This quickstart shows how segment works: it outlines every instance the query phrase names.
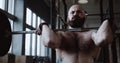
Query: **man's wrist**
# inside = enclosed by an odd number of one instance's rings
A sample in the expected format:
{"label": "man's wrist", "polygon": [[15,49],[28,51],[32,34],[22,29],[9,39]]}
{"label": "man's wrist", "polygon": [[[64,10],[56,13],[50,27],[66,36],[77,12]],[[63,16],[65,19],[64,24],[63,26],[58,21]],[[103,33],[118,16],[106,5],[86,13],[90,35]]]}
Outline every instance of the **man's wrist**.
{"label": "man's wrist", "polygon": [[42,29],[43,25],[47,25],[48,27],[48,23],[44,22],[45,23],[41,23],[39,26],[39,27],[42,32]]}

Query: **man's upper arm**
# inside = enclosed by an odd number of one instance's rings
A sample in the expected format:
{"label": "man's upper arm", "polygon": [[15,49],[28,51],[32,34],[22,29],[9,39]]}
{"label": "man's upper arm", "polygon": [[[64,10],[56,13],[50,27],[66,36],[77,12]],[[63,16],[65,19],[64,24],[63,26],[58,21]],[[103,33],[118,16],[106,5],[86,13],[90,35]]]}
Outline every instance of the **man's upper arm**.
{"label": "man's upper arm", "polygon": [[108,21],[109,20],[105,20],[96,32],[94,31],[92,34],[92,38],[95,44],[95,45],[100,46],[108,44],[108,43],[112,42],[113,38],[113,33]]}

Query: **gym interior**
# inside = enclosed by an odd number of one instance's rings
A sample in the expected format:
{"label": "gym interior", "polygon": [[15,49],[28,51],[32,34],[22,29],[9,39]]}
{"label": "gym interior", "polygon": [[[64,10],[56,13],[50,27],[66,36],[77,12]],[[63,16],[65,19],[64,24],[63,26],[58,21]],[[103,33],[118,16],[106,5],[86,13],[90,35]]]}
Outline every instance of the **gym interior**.
{"label": "gym interior", "polygon": [[[69,8],[72,4],[79,3],[80,3],[87,13],[87,18],[85,23],[85,27],[89,29],[97,29],[101,24],[105,18],[110,18],[112,23],[116,23],[115,24],[117,27],[117,31],[116,31],[114,39],[112,43],[102,48],[99,55],[98,59],[93,63],[120,63],[120,7],[119,9],[120,4],[120,0],[81,0],[82,1],[86,1],[81,3],[80,0],[4,0],[0,0],[0,12],[5,14],[8,17],[10,24],[12,32],[12,38],[9,50],[6,54],[0,57],[0,63],[62,63],[62,60],[55,54],[57,54],[54,49],[48,48],[43,45],[42,42],[41,36],[36,34],[32,32],[26,32],[20,33],[23,31],[33,31],[37,29],[38,29],[40,23],[43,22],[47,22],[51,28],[52,29],[66,29],[66,27],[65,23],[67,20],[67,12]],[[5,28],[7,27],[2,27]],[[2,52],[1,50],[0,52]],[[2,42],[1,43],[2,45]]]}

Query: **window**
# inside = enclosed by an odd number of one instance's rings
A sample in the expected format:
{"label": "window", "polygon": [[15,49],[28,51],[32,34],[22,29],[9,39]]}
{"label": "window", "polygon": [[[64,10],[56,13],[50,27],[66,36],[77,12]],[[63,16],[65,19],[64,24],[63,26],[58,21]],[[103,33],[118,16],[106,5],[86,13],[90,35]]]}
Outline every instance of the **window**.
{"label": "window", "polygon": [[[35,34],[26,34],[25,37],[26,38],[25,41],[25,55],[29,55],[38,56],[45,56],[46,54],[45,53],[46,49],[43,45],[41,41],[41,36],[39,36]],[[26,31],[35,30],[36,30],[41,22],[44,22],[44,20],[43,20],[29,9],[30,8],[26,8]]]}
{"label": "window", "polygon": [[0,8],[3,9],[5,8],[5,0],[0,0]]}
{"label": "window", "polygon": [[[22,27],[25,27],[25,30],[28,31],[32,30],[36,30],[40,23],[40,22],[44,22],[44,20],[43,20],[28,8],[26,8],[26,13],[26,18],[23,17],[23,15],[25,15],[25,14],[20,14],[21,13],[25,13],[23,10],[25,9],[21,9],[17,8],[20,6],[20,8],[21,8],[25,7],[22,5],[24,5],[22,1],[16,0],[0,0],[0,8],[5,11],[6,11],[10,14],[17,17],[17,18],[21,20],[18,20],[17,22],[11,19],[9,19],[10,24],[11,22],[11,27],[12,31],[18,31],[20,30],[18,29],[23,30]],[[13,36],[12,43],[10,48],[9,53],[17,55],[21,55],[23,52],[25,55],[36,56],[44,56],[49,55],[46,53],[48,53],[47,51],[48,49],[44,47],[41,41],[42,41],[41,38],[42,37],[35,34],[28,34],[22,35],[24,34],[19,34],[17,35],[11,35]],[[24,23],[23,21],[24,19],[26,19]],[[20,38],[20,41],[17,40]],[[23,25],[25,22],[25,26]],[[17,12],[22,11],[19,13]],[[17,3],[19,2],[20,4]],[[22,39],[23,38],[25,39]],[[22,44],[23,43],[25,44]]]}

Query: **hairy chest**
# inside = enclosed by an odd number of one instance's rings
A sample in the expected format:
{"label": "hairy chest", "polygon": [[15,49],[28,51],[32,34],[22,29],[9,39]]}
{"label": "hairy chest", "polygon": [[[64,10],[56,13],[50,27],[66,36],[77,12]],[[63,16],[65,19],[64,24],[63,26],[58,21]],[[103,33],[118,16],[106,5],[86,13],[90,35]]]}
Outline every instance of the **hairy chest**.
{"label": "hairy chest", "polygon": [[94,43],[91,38],[91,33],[89,32],[65,32],[62,36],[61,41],[62,39],[60,49],[70,52],[78,52],[80,51],[85,52],[89,52],[93,47],[94,49]]}

